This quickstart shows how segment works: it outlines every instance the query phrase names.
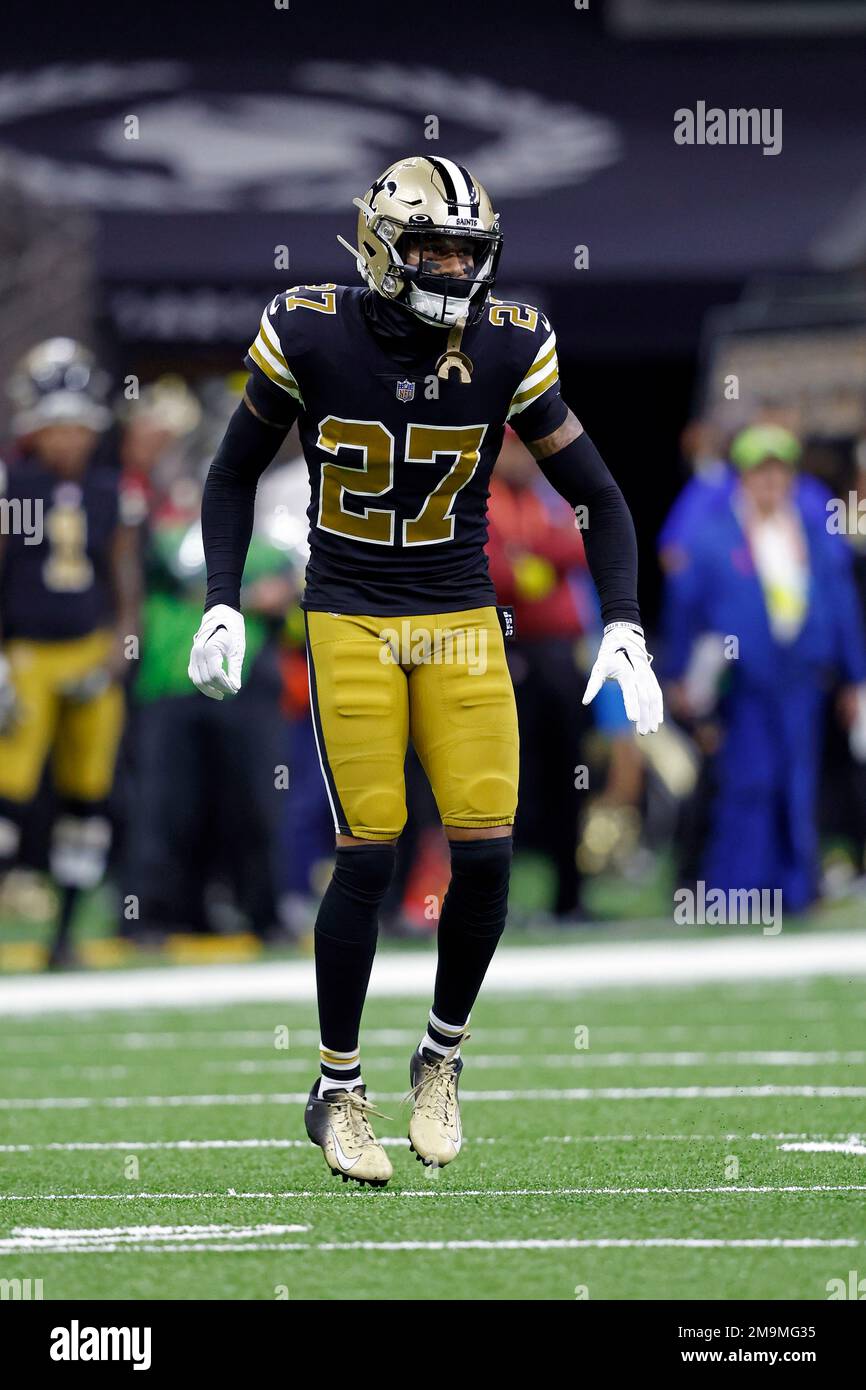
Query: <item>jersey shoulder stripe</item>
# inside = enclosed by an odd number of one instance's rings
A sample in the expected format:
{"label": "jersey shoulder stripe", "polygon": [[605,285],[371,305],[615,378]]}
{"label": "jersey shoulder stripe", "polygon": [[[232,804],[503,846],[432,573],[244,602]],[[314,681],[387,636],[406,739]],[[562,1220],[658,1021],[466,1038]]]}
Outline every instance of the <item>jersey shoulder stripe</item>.
{"label": "jersey shoulder stripe", "polygon": [[512,398],[507,415],[508,420],[521,412],[531,403],[548,391],[558,387],[559,377],[555,333],[551,329],[544,338]]}
{"label": "jersey shoulder stripe", "polygon": [[320,339],[321,331],[329,322],[333,322],[342,288],[330,283],[318,285],[299,285],[275,295],[263,312],[258,333],[246,356],[247,365],[257,369],[303,408],[304,402],[298,379],[296,363],[303,358]]}
{"label": "jersey shoulder stripe", "polygon": [[302,406],[303,402],[298,382],[289,367],[281,346],[280,340],[270,320],[270,304],[263,313],[258,334],[248,351],[248,357],[265,375],[270,381],[288,394]]}

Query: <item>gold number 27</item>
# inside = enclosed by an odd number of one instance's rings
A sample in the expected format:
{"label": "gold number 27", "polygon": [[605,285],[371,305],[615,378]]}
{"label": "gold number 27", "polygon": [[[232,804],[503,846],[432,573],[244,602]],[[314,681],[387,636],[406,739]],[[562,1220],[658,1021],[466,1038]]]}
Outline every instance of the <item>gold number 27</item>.
{"label": "gold number 27", "polygon": [[[394,481],[394,436],[378,421],[347,420],[328,415],[319,425],[318,447],[335,458],[323,464],[318,523],[322,529],[373,544],[388,545],[395,544],[395,511],[367,506],[362,512],[347,512],[343,505],[344,494],[362,497],[381,496],[392,489]],[[408,424],[405,456],[406,462],[435,462],[440,455],[453,456],[453,463],[426,498],[416,517],[403,519],[401,540],[404,546],[443,543],[453,539],[455,522],[453,508],[458,492],[469,482],[477,467],[487,425],[439,426]],[[363,460],[360,467],[340,463],[337,457],[344,448],[360,451]]]}

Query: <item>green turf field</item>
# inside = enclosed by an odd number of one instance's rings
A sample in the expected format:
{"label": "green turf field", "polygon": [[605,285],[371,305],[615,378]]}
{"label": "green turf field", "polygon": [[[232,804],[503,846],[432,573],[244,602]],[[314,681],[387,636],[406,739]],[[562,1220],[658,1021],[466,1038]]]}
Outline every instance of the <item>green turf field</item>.
{"label": "green turf field", "polygon": [[[8,1018],[0,1027],[3,1067],[0,1278],[42,1279],[44,1298],[316,1299],[427,1298],[640,1299],[827,1298],[827,1281],[866,1271],[866,1055],[863,981],[824,978],[791,983],[594,993],[581,1000],[546,997],[481,1000],[474,1016],[462,1082],[466,1147],[457,1164],[430,1176],[404,1146],[406,1066],[425,1012],[419,1000],[373,1000],[366,1019],[363,1069],[374,1099],[391,1118],[378,1121],[378,1133],[391,1139],[395,1178],[383,1192],[343,1186],[304,1136],[301,1097],[313,1079],[317,1037],[313,1006],[248,1005],[198,1010]],[[845,1151],[785,1151],[783,1143],[844,1143]],[[575,1049],[575,1028],[588,1028],[588,1049]],[[290,1031],[287,1050],[274,1046],[284,1027]]]}

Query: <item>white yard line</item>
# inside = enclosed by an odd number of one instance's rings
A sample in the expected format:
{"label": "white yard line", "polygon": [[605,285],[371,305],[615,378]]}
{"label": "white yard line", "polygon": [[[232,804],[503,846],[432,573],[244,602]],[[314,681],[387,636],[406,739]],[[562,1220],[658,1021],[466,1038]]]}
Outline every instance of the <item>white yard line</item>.
{"label": "white yard line", "polygon": [[[774,1142],[781,1147],[809,1151],[845,1152],[858,1153],[865,1141],[857,1135],[840,1134],[832,1137],[816,1134],[781,1132],[775,1133],[614,1134],[543,1136],[539,1138],[520,1138],[519,1143],[547,1143],[561,1145],[581,1143],[646,1143],[679,1142],[683,1143]],[[309,1140],[280,1138],[247,1138],[243,1139],[187,1139],[152,1141],[125,1140],[113,1141],[57,1141],[38,1144],[0,1144],[0,1153],[135,1151],[182,1151],[265,1149],[309,1149]],[[469,1136],[464,1139],[464,1144],[491,1145],[516,1141],[506,1136],[495,1137]],[[385,1147],[408,1147],[408,1138],[399,1136],[381,1136],[378,1141]]]}
{"label": "white yard line", "polygon": [[253,1226],[203,1225],[104,1227],[76,1229],[71,1228],[15,1227],[10,1237],[0,1238],[0,1255],[22,1251],[57,1252],[99,1250],[113,1250],[144,1245],[149,1242],[188,1248],[191,1241],[208,1242],[208,1249],[216,1242],[231,1242],[230,1249],[249,1239],[308,1233],[309,1225],[268,1223]]}
{"label": "white yard line", "polygon": [[840,1142],[823,1140],[819,1141],[812,1140],[793,1142],[785,1142],[778,1145],[780,1149],[785,1151],[842,1153],[861,1156],[866,1156],[866,1141],[856,1136],[852,1136],[848,1139]]}
{"label": "white yard line", "polygon": [[[711,1086],[591,1087],[472,1091],[462,1091],[462,1099],[469,1101],[508,1102],[527,1101],[625,1101],[655,1099],[693,1100],[698,1099],[758,1099],[779,1098],[866,1099],[866,1086],[802,1085],[768,1085],[733,1085]],[[114,1109],[276,1105],[301,1105],[308,1100],[308,1092],[237,1093],[87,1097],[59,1096],[0,1098],[0,1111],[107,1108]],[[400,1103],[404,1098],[404,1091],[376,1093],[381,1102]]]}
{"label": "white yard line", "polygon": [[[263,1030],[232,1030],[215,1027],[211,1030],[93,1033],[53,1034],[46,1031],[18,1034],[0,1033],[0,1046],[4,1052],[54,1054],[60,1049],[93,1049],[103,1054],[120,1050],[144,1053],[163,1050],[208,1051],[249,1048],[259,1051],[274,1047],[274,1033]],[[707,1024],[701,1020],[685,1025],[658,1025],[651,1023],[626,1027],[596,1024],[588,1025],[593,1043],[634,1040],[654,1036],[674,1040],[699,1035],[702,1040],[735,1036],[753,1038],[757,1029],[774,1027],[789,1032],[788,1026],[780,1016],[763,1016],[752,1023]],[[573,1039],[573,1029],[566,1025],[561,1027],[524,1026],[502,1029],[481,1027],[478,1034],[486,1044],[523,1044],[528,1040],[538,1042]],[[412,1049],[419,1039],[419,1028],[387,1029],[365,1029],[362,1038],[364,1047]],[[289,1047],[319,1049],[319,1030],[290,1028]],[[829,1028],[837,1026],[840,1016],[838,1009],[833,1018],[824,1021]]]}
{"label": "white yard line", "polygon": [[516,1251],[535,1251],[597,1249],[796,1249],[859,1248],[864,1242],[853,1238],[745,1238],[741,1239],[705,1238],[576,1238],[421,1241],[365,1241],[309,1243],[305,1242],[242,1241],[226,1243],[195,1240],[190,1243],[125,1243],[106,1241],[78,1243],[64,1242],[59,1230],[57,1242],[42,1241],[30,1246],[25,1239],[12,1250],[39,1250],[40,1256],[49,1253],[176,1253],[207,1252],[220,1254],[277,1251],[295,1251],[304,1253],[385,1252]]}
{"label": "white yard line", "polygon": [[595,1187],[464,1189],[445,1188],[433,1182],[424,1189],[380,1190],[372,1196],[364,1191],[345,1191],[338,1189],[238,1192],[234,1190],[182,1192],[77,1193],[0,1194],[0,1202],[93,1201],[132,1201],[271,1200],[348,1198],[352,1200],[372,1201],[435,1198],[454,1200],[465,1198],[544,1197],[722,1195],[726,1196],[785,1195],[866,1191],[866,1184],[828,1184],[745,1186],[725,1185],[693,1187]]}
{"label": "white yard line", "polygon": [[[581,1050],[557,1054],[498,1054],[472,1053],[467,1060],[478,1070],[513,1070],[526,1067],[530,1070],[665,1069],[722,1066],[782,1067],[845,1066],[866,1066],[866,1052],[825,1051],[661,1052],[601,1052]],[[189,1063],[203,1072],[225,1075],[264,1075],[305,1074],[315,1071],[315,1058],[282,1056],[277,1058],[203,1060]],[[93,1081],[121,1080],[129,1076],[133,1069],[125,1065],[83,1067],[42,1057],[41,1062],[2,1068],[3,1078],[24,1080],[32,1076],[73,1077]],[[364,1071],[372,1072],[404,1067],[405,1059],[401,1056],[377,1056],[364,1052]]]}
{"label": "white yard line", "polygon": [[[758,1066],[781,1067],[834,1065],[866,1065],[866,1051],[807,1051],[765,1050],[732,1052],[684,1051],[662,1052],[603,1052],[588,1049],[556,1054],[491,1054],[467,1052],[467,1061],[474,1068],[487,1069],[527,1067],[543,1069],[644,1068],[684,1068],[702,1066]],[[302,1059],[265,1059],[214,1060],[203,1063],[203,1070],[229,1074],[268,1074],[309,1068],[309,1061]],[[364,1071],[402,1065],[402,1058],[372,1056],[363,1052]]]}
{"label": "white yard line", "polygon": [[[485,987],[485,996],[546,993],[581,996],[592,990],[633,986],[667,988],[725,981],[754,982],[802,977],[866,975],[866,932],[819,932],[803,935],[762,936],[759,928],[744,928],[741,936],[706,941],[677,939],[502,949],[494,959]],[[0,981],[0,1016],[154,1007],[186,1008],[255,1001],[308,1002],[314,1000],[314,968],[311,960],[153,969],[74,972],[65,976],[13,977]],[[371,998],[429,997],[436,967],[433,950],[422,953],[379,953],[371,981]]]}
{"label": "white yard line", "polygon": [[[213,1150],[274,1149],[310,1149],[309,1139],[253,1138],[247,1139],[184,1140],[150,1141],[107,1141],[57,1142],[41,1144],[0,1145],[0,1153],[51,1152],[136,1151],[157,1151],[164,1150],[187,1151]],[[408,1147],[408,1137],[379,1137],[378,1142],[385,1147]],[[475,1139],[464,1142],[492,1143],[497,1141]]]}
{"label": "white yard line", "polygon": [[[520,1143],[549,1143],[554,1145],[617,1143],[667,1143],[775,1142],[779,1147],[793,1150],[860,1153],[863,1140],[856,1136],[839,1136],[834,1141],[822,1136],[781,1132],[776,1134],[748,1133],[566,1135],[519,1139]],[[69,1152],[190,1151],[264,1149],[285,1150],[308,1149],[309,1140],[278,1138],[248,1138],[244,1139],[82,1141],[52,1142],[37,1144],[0,1144],[0,1153]],[[490,1145],[516,1142],[510,1137],[466,1136],[463,1144]],[[408,1147],[409,1139],[401,1136],[380,1136],[379,1143],[384,1147]]]}

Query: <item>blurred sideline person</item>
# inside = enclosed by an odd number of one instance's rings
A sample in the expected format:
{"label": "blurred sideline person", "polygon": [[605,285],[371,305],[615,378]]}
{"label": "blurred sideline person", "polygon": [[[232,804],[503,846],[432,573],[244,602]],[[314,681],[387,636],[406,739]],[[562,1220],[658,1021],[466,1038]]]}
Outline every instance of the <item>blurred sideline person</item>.
{"label": "blurred sideline person", "polygon": [[0,694],[4,719],[0,738],[0,868],[15,864],[25,817],[38,792],[49,759],[57,804],[50,854],[50,874],[60,890],[59,915],[48,964],[59,966],[74,960],[69,934],[78,893],[98,885],[104,873],[110,842],[108,807],[124,713],[122,678],[129,669],[124,643],[137,635],[139,574],[134,534],[120,519],[117,472],[93,462],[93,454],[112,417],[104,402],[107,383],[90,353],[75,341],[59,337],[38,345],[22,360],[9,385],[17,409],[12,422],[17,450],[7,470],[3,493],[8,506],[0,546]]}
{"label": "blurred sideline person", "polygon": [[[199,440],[195,432],[202,416],[198,401],[180,380],[163,380],[144,390],[140,405],[129,413],[126,428],[133,431],[132,448],[122,450],[125,461],[138,466],[124,473],[124,486],[146,505],[145,594],[142,610],[142,652],[134,686],[128,832],[121,897],[138,902],[138,917],[121,925],[126,934],[158,937],[168,933],[201,933],[242,923],[264,939],[277,931],[274,855],[278,807],[288,792],[277,788],[284,757],[277,640],[296,588],[292,552],[260,527],[252,539],[244,576],[244,599],[250,619],[244,697],[226,706],[199,701],[189,687],[183,637],[200,612],[206,580],[200,521]],[[230,407],[235,398],[229,384],[211,399],[211,408]],[[228,773],[234,794],[221,798],[217,787]]]}
{"label": "blurred sideline person", "polygon": [[[738,484],[738,473],[729,460],[728,447],[731,440],[742,429],[724,430],[719,416],[691,420],[683,429],[680,442],[682,456],[691,473],[671,507],[658,538],[659,563],[665,573],[675,573],[687,558],[693,538],[699,534],[704,523],[712,518],[718,508],[727,506]],[[830,491],[823,481],[800,469],[791,485],[798,507],[813,518],[824,519]],[[797,434],[791,422],[797,413],[791,409],[765,407],[754,417],[741,425],[777,425]]]}
{"label": "blurred sideline person", "polygon": [[[276,827],[274,871],[280,921],[293,939],[308,938],[312,933],[320,892],[319,879],[330,870],[333,860],[333,823],[319,763],[310,702],[307,667],[305,625],[298,592],[294,590],[282,630],[278,656],[282,687],[284,760],[290,769],[289,787],[280,799]],[[287,458],[269,468],[256,493],[255,532],[267,534],[293,554],[300,575],[309,557],[307,510],[310,502],[309,474],[294,427],[286,437]]]}
{"label": "blurred sideline person", "polygon": [[[823,838],[826,843],[824,889],[831,896],[845,896],[852,888],[860,894],[866,893],[866,747],[854,747],[855,757],[851,757],[851,739],[846,737],[845,724],[860,727],[858,703],[849,691],[837,691],[837,698],[827,720],[827,736],[822,776],[820,824]],[[866,625],[866,433],[862,429],[859,438],[824,445],[816,462],[830,483],[835,497],[844,502],[845,524],[841,530],[844,543],[850,547],[854,577],[861,613]]]}
{"label": "blurred sideline person", "polygon": [[709,889],[782,890],[783,911],[800,912],[815,900],[818,889],[817,795],[823,710],[834,670],[844,681],[853,736],[857,738],[855,688],[866,682],[866,648],[848,550],[841,538],[828,533],[825,513],[803,503],[796,487],[796,468],[802,451],[797,437],[778,425],[754,425],[735,436],[729,454],[737,479],[726,502],[697,527],[668,582],[666,667],[671,678],[670,705],[683,718],[701,718],[714,711],[721,731],[701,874]]}
{"label": "blurred sideline person", "polygon": [[439,917],[437,977],[425,1030],[409,1062],[412,1096],[409,1141],[422,1163],[439,1167],[458,1157],[462,1143],[458,1085],[469,1016],[505,926],[518,775],[518,729],[503,633],[485,557],[487,487],[508,417],[571,505],[588,500],[594,518],[586,553],[607,623],[584,699],[592,700],[607,678],[622,684],[630,717],[644,735],[659,728],[663,707],[640,625],[634,526],[620,490],[560,394],[554,332],[545,316],[531,305],[490,300],[501,248],[500,222],[486,192],[465,168],[441,157],[411,157],[392,164],[358,200],[357,245],[347,246],[365,286],[309,285],[274,294],[246,360],[251,377],[209,472],[202,509],[209,584],[204,614],[191,650],[189,676],[200,691],[218,701],[240,689],[244,648],[241,578],[252,526],[257,482],[297,418],[310,475],[310,553],[304,594],[311,690],[319,754],[334,818],[337,863],[316,917],[315,950],[321,1040],[320,1069],[305,1106],[306,1132],[336,1176],[382,1186],[393,1174],[389,1157],[375,1136],[360,1064],[360,1024],[376,947],[379,908],[393,875],[396,845],[406,821],[404,766],[410,736],[430,782],[450,845],[452,874]]}
{"label": "blurred sideline person", "polygon": [[[550,857],[555,873],[554,915],[561,921],[581,920],[580,881],[577,859],[578,825],[581,807],[578,772],[585,735],[593,724],[593,713],[579,702],[586,676],[577,665],[577,642],[594,624],[593,603],[585,588],[586,556],[573,509],[548,484],[520,437],[508,425],[490,486],[488,556],[490,575],[501,603],[514,606],[515,641],[509,645],[509,666],[514,684],[520,731],[520,804],[515,825],[515,851],[530,849]],[[591,708],[597,718],[605,705],[604,719],[618,732],[627,734],[627,748],[635,748],[618,689],[607,685]]]}

